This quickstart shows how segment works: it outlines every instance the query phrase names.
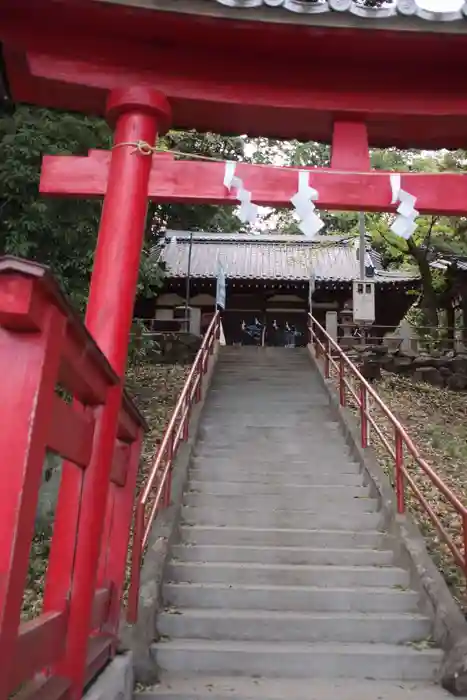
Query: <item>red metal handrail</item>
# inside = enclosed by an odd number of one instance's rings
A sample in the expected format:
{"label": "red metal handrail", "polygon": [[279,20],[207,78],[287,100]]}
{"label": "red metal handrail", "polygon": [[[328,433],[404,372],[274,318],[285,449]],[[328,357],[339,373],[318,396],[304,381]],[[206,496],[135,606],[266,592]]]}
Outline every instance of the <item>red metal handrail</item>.
{"label": "red metal handrail", "polygon": [[[216,340],[219,336],[220,322],[220,314],[217,310],[211,321],[181,392],[164,434],[147,481],[136,503],[135,520],[132,553],[130,588],[128,603],[128,621],[133,622],[137,620],[140,576],[143,554],[148,541],[154,519],[161,508],[166,508],[170,504],[171,492],[172,468],[181,440],[187,440],[191,408],[194,402],[198,402],[201,398],[203,377],[207,372],[209,355],[213,353]],[[156,493],[147,518],[147,509],[152,493],[156,487]]]}
{"label": "red metal handrail", "polygon": [[[342,406],[347,404],[347,392],[350,392],[359,410],[361,444],[363,448],[368,447],[368,429],[370,424],[394,462],[395,478],[395,486],[398,514],[404,514],[406,509],[406,485],[409,486],[451,552],[456,563],[467,577],[467,508],[451,490],[422,456],[403,426],[343,351],[335,340],[330,336],[322,325],[310,314],[310,329],[311,341],[315,344],[317,358],[324,354],[324,374],[327,379],[331,379],[333,368],[338,372],[339,399]],[[451,505],[461,519],[463,535],[463,554],[460,550],[417,484],[404,463],[404,450],[410,455],[423,473]],[[378,425],[368,409],[368,397],[377,405],[391,425],[394,432],[394,447]],[[358,382],[359,392],[355,392],[345,375],[346,368],[350,371],[350,375]]]}

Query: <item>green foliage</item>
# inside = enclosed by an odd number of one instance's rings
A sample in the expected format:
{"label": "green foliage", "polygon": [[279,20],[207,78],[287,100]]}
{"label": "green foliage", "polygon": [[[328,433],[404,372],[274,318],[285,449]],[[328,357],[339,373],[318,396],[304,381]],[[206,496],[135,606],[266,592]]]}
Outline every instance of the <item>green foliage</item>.
{"label": "green foliage", "polygon": [[109,147],[111,134],[103,121],[65,113],[59,113],[20,105],[12,115],[0,117],[0,251],[32,259],[49,265],[73,300],[81,307],[85,300],[101,207],[101,203],[96,201],[57,199],[46,199],[38,195],[41,160],[44,154],[68,154],[85,155],[90,148]]}
{"label": "green foliage", "polygon": [[[38,191],[42,158],[44,154],[86,155],[89,149],[111,147],[112,135],[105,121],[76,114],[58,112],[24,105],[19,107],[11,114],[0,114],[0,254],[11,254],[34,260],[49,266],[74,303],[83,311],[87,298],[102,204],[96,200],[47,198],[40,196]],[[163,271],[151,250],[158,232],[163,227],[198,230],[226,231],[239,230],[241,225],[232,209],[189,205],[152,205],[149,209],[147,233],[141,263],[138,290],[146,296],[153,294],[162,281]],[[239,159],[243,153],[243,140],[239,138],[224,138],[211,134],[200,135],[195,132],[170,132],[161,144],[167,148],[232,160]]]}

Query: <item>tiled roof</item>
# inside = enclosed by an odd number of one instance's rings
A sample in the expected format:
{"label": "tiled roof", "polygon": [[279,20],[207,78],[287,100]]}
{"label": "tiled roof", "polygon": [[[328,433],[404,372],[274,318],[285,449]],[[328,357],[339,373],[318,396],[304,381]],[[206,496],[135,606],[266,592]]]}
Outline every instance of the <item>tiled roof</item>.
{"label": "tiled roof", "polygon": [[367,0],[212,0],[227,7],[248,8],[266,7],[272,12],[278,8],[286,9],[292,12],[306,14],[320,14],[328,12],[346,12],[360,17],[377,19],[398,16],[396,15],[415,17],[431,21],[453,21],[467,19],[467,1],[462,6],[462,0],[444,0],[445,9],[426,9],[420,6],[430,7],[430,3],[422,0],[389,0],[382,2]]}
{"label": "tiled roof", "polygon": [[[229,279],[254,279],[308,281],[312,269],[317,280],[340,280],[349,281],[359,277],[360,272],[355,239],[345,239],[341,236],[321,236],[309,241],[298,236],[291,236],[263,234],[258,236],[249,234],[215,234],[195,233],[193,237],[191,264],[191,277],[196,278],[216,278],[219,259]],[[162,259],[166,263],[168,277],[186,277],[188,270],[189,247],[190,233],[175,231],[168,231],[166,237],[167,244],[162,252]],[[409,273],[387,272],[381,270],[380,257],[371,249],[367,254],[367,264],[374,267],[376,281],[383,282],[411,281],[417,278]],[[177,241],[171,243],[174,236]]]}

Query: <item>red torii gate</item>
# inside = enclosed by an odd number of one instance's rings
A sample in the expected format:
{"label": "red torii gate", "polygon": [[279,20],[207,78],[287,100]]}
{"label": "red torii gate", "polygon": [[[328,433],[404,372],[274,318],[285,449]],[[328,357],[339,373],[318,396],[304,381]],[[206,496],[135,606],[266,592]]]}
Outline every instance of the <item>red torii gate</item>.
{"label": "red torii gate", "polygon": [[[87,157],[63,156],[44,156],[40,188],[41,194],[105,198],[93,272],[87,322],[119,375],[123,375],[129,328],[134,299],[146,210],[148,200],[169,203],[232,205],[237,203],[236,197],[223,184],[225,163],[175,159],[171,153],[154,153],[155,132],[163,133],[169,127],[170,109],[163,96],[149,88],[136,87],[123,91],[114,91],[109,98],[108,115],[117,122],[113,151],[92,150]],[[333,127],[331,168],[310,168],[311,185],[320,192],[316,207],[333,210],[395,211],[397,205],[391,204],[390,172],[371,170],[367,129],[365,123],[336,121]],[[402,187],[417,198],[417,208],[422,215],[434,213],[456,216],[467,214],[467,175],[454,173],[438,174],[401,173]],[[237,172],[256,204],[274,207],[287,207],[298,186],[297,168],[237,163]]]}
{"label": "red torii gate", "polygon": [[[148,201],[235,204],[237,199],[223,186],[224,162],[175,161],[170,154],[153,155],[152,149],[137,149],[134,144],[155,145],[157,134],[165,133],[170,123],[170,108],[165,96],[144,85],[111,91],[107,105],[107,116],[116,125],[113,151],[91,151],[87,157],[45,156],[40,187],[42,194],[69,196],[104,197],[104,201],[86,319],[86,325],[121,380],[124,374]],[[389,173],[371,170],[366,126],[362,123],[337,122],[334,127],[331,167],[327,169],[312,169],[311,185],[319,191],[318,207],[334,210],[393,211]],[[421,213],[467,214],[467,176],[460,174],[402,174],[402,187],[417,197],[417,207]],[[297,168],[238,164],[238,173],[257,204],[287,207],[298,186]],[[92,601],[88,594],[69,622],[73,644],[68,647],[64,670],[73,680],[75,689],[81,688],[84,676],[84,659],[78,648],[85,644]],[[63,473],[56,522],[65,531],[70,503],[75,502],[78,483],[73,470],[66,468]],[[97,474],[93,485],[94,507],[101,515],[92,524],[96,542],[103,526],[108,477],[107,468]],[[115,438],[122,393],[122,381],[113,390],[104,417],[106,444],[111,445]],[[49,567],[58,581],[56,594],[60,598],[66,594],[66,584],[58,554]],[[91,579],[91,573],[98,563],[98,546],[93,544],[86,560],[86,576]],[[46,609],[53,607],[53,601],[46,601]]]}
{"label": "red torii gate", "polygon": [[[116,126],[112,152],[92,150],[87,157],[44,156],[40,187],[41,194],[66,196],[105,197],[86,320],[88,327],[120,377],[124,374],[127,348],[148,200],[197,204],[234,204],[238,201],[223,184],[225,163],[177,160],[169,153],[152,154],[157,133],[162,134],[169,128],[171,112],[166,97],[153,89],[142,85],[111,91],[107,105],[107,115]],[[320,192],[316,207],[333,210],[395,211],[396,205],[391,204],[390,172],[371,170],[367,126],[361,122],[336,121],[333,127],[331,168],[310,168],[312,186]],[[402,187],[417,198],[417,208],[422,214],[467,215],[467,176],[463,174],[423,174],[401,173]],[[254,165],[239,163],[236,170],[257,204],[275,207],[288,206],[298,187],[297,168]],[[138,148],[135,144],[145,144],[148,148]]]}

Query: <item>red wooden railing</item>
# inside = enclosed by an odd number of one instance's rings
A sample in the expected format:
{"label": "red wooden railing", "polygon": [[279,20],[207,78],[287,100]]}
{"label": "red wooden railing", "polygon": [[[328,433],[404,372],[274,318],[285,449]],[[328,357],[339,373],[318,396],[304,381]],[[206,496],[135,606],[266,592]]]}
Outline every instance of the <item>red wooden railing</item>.
{"label": "red wooden railing", "polygon": [[[337,379],[340,404],[346,406],[348,399],[352,399],[358,411],[360,430],[361,447],[368,447],[369,428],[378,438],[394,463],[394,484],[396,493],[398,513],[403,514],[406,509],[407,487],[412,491],[426,515],[437,529],[442,539],[451,552],[455,562],[467,577],[467,508],[443,481],[423,457],[402,425],[339,346],[314,317],[310,315],[310,334],[317,359],[324,358],[324,374],[327,379]],[[463,537],[463,546],[461,550],[443,524],[440,517],[423,493],[414,476],[405,463],[406,456],[411,458],[422,476],[428,479],[432,487],[442,495],[460,518]],[[388,438],[376,420],[373,410],[369,410],[369,400],[382,413],[386,421],[391,427],[392,439]]]}
{"label": "red wooden railing", "polygon": [[[119,386],[119,380],[45,268],[12,258],[0,258],[0,453],[2,460],[0,502],[0,700],[5,700],[21,686],[19,697],[75,700],[81,697],[83,688],[103,667],[116,651],[121,599],[140,450],[145,423],[128,396],[124,395],[112,450],[101,448],[110,435],[103,428],[108,398]],[[62,455],[64,461],[45,587],[43,610],[35,619],[21,624],[20,618],[46,449]],[[99,558],[90,571],[90,527],[95,527]],[[103,501],[96,498],[96,485],[105,475],[107,487]],[[63,396],[73,397],[73,403],[66,403]],[[107,503],[107,508],[97,507],[98,502]]]}
{"label": "red wooden railing", "polygon": [[133,622],[137,620],[140,573],[144,551],[147,544],[153,523],[159,511],[170,504],[171,496],[172,468],[180,443],[188,438],[189,421],[192,405],[200,400],[203,387],[203,377],[207,373],[209,357],[214,351],[215,343],[219,336],[220,326],[220,314],[216,311],[207,330],[166,429],[147,481],[142,490],[136,504],[135,524],[132,551],[132,559],[131,578],[128,605],[128,621]]}

